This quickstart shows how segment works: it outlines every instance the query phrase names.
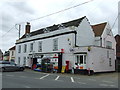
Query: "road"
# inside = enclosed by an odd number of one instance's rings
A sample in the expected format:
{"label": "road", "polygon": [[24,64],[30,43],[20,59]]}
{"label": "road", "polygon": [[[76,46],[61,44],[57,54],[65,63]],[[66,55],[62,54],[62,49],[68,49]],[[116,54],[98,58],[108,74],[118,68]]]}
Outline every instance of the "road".
{"label": "road", "polygon": [[28,70],[23,71],[25,72],[4,72],[0,75],[2,75],[2,88],[118,88],[118,73],[111,73],[97,74],[92,76],[82,75],[66,74],[50,73],[44,73]]}

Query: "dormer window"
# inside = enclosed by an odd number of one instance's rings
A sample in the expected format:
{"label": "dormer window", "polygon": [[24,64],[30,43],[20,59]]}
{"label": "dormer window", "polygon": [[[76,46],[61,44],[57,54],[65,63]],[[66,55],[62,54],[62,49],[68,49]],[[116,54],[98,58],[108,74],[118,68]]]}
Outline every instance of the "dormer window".
{"label": "dormer window", "polygon": [[59,24],[58,27],[60,29],[64,29],[66,27],[62,24]]}
{"label": "dormer window", "polygon": [[46,28],[43,29],[44,33],[46,33],[50,32],[50,30]]}

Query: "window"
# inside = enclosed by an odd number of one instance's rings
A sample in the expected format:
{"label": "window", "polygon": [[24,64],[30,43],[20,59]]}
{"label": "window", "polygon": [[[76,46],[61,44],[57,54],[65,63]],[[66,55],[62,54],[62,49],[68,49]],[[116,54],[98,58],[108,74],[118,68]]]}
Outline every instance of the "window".
{"label": "window", "polygon": [[107,51],[107,58],[109,58],[109,51]]}
{"label": "window", "polygon": [[24,53],[28,52],[27,51],[27,46],[28,45],[24,44]]}
{"label": "window", "polygon": [[53,51],[57,51],[58,49],[58,38],[54,39],[53,40]]}
{"label": "window", "polygon": [[78,60],[76,60],[78,64],[82,65],[80,64],[86,64],[86,55],[77,55],[76,58]]}
{"label": "window", "polygon": [[24,57],[23,65],[26,66],[26,57]]}
{"label": "window", "polygon": [[106,41],[106,48],[111,49],[112,49],[112,42],[108,41]]}
{"label": "window", "polygon": [[24,53],[28,52],[27,51],[27,46],[28,45],[24,44]]}
{"label": "window", "polygon": [[18,48],[18,53],[21,53],[21,45],[19,45]]}
{"label": "window", "polygon": [[109,60],[109,66],[112,66],[111,59],[110,57]]}
{"label": "window", "polygon": [[33,43],[31,43],[30,46],[30,52],[34,51],[33,50]]}
{"label": "window", "polygon": [[107,28],[106,31],[106,33],[107,35],[111,35],[111,30]]}
{"label": "window", "polygon": [[18,65],[20,65],[20,57],[18,57]]}
{"label": "window", "polygon": [[38,52],[42,52],[42,41],[39,41],[38,44]]}
{"label": "window", "polygon": [[14,51],[12,51],[12,56],[14,56]]}

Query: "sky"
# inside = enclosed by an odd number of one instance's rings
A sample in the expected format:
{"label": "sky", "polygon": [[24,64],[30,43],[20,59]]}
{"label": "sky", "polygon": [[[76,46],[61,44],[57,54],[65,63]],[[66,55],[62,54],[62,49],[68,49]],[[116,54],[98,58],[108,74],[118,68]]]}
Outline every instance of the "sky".
{"label": "sky", "polygon": [[93,0],[90,2],[79,6],[65,11],[60,13],[59,13],[49,16],[42,18],[41,17],[57,12],[76,5],[81,4],[87,1],[91,1],[89,0],[0,0],[0,48],[3,52],[9,50],[9,48],[10,48],[15,45],[16,40],[17,40],[19,35],[18,32],[18,24],[22,25],[21,26],[21,37],[25,32],[23,31],[25,31],[24,29],[26,22],[30,22],[31,26],[31,31],[34,31],[39,29],[42,28],[56,24],[57,24],[80,18],[84,16],[86,16],[91,24],[92,25],[102,23],[108,21],[112,29],[114,35],[116,35],[118,32],[118,19],[115,23],[115,21],[118,15],[118,3],[120,0]]}

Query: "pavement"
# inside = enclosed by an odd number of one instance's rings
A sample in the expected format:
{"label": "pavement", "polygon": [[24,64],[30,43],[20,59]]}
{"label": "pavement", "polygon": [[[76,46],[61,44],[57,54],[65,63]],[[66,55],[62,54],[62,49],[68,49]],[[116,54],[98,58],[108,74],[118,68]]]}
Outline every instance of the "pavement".
{"label": "pavement", "polygon": [[69,74],[63,73],[65,74],[57,73],[47,73],[39,72],[28,69],[24,70],[26,71],[20,72],[4,72],[0,75],[2,75],[2,88],[118,88],[118,74],[117,72],[111,73],[105,73],[97,74],[90,76],[86,75],[74,74]]}

